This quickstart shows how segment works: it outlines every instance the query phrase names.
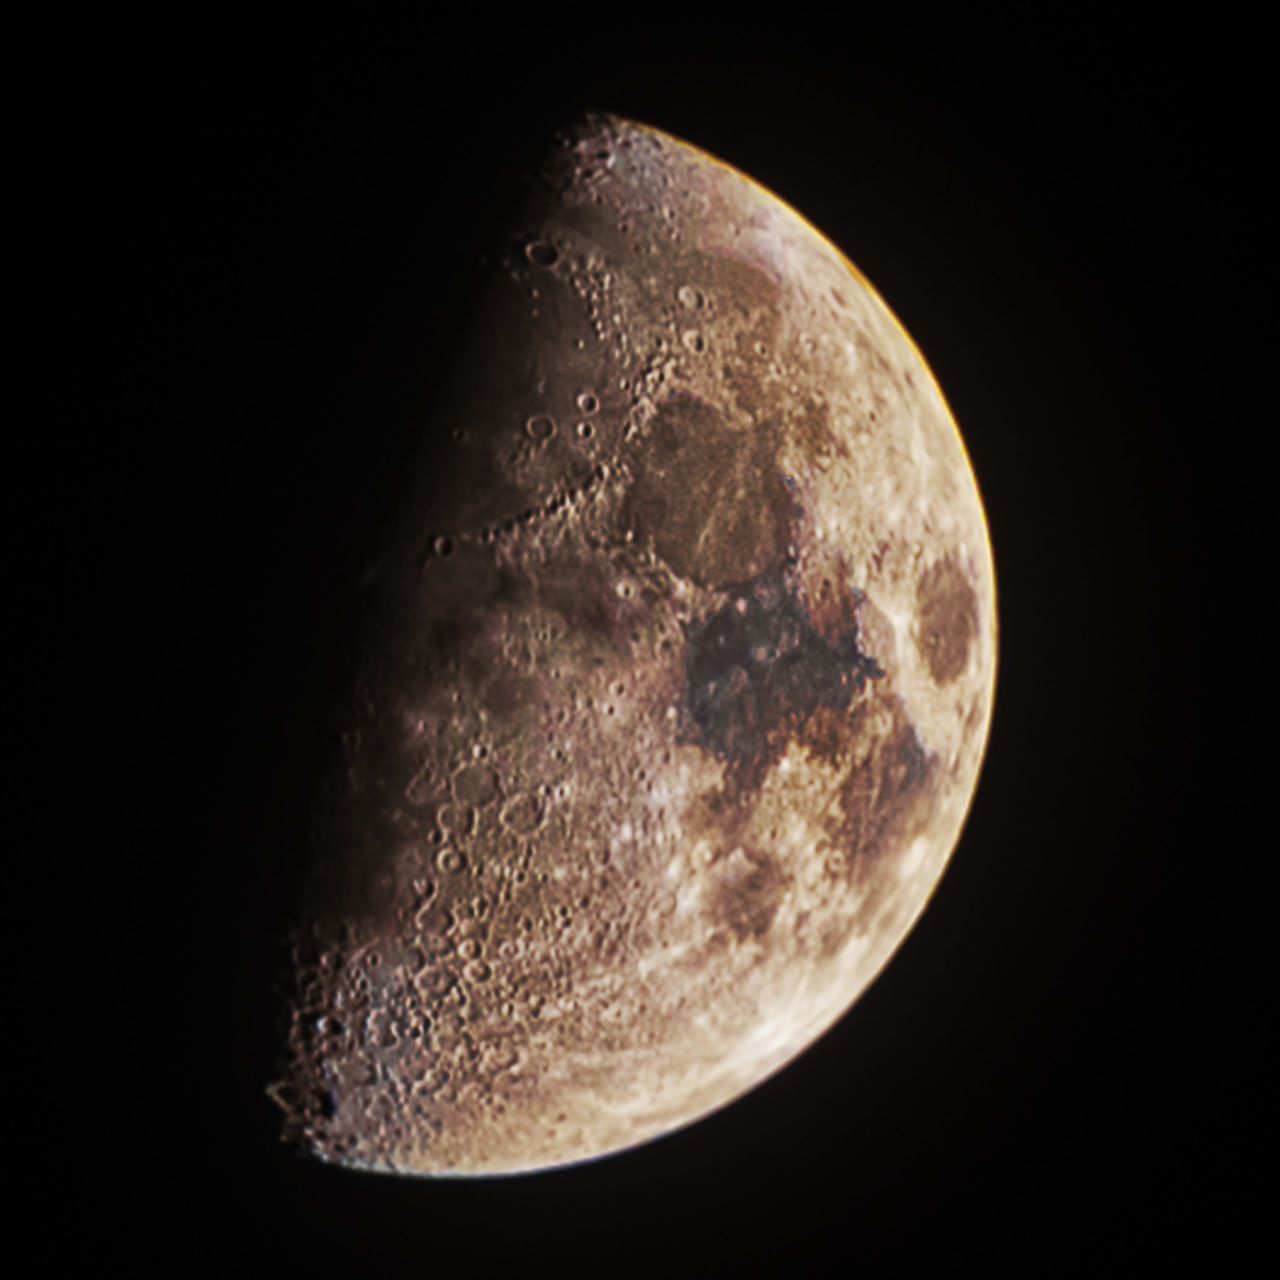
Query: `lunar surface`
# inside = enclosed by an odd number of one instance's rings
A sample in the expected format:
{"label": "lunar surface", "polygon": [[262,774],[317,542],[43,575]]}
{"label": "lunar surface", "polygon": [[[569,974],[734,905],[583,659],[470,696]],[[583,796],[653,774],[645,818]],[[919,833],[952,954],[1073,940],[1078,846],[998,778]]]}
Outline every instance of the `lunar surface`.
{"label": "lunar surface", "polygon": [[996,654],[993,567],[980,497],[956,426],[922,357],[873,289],[827,240],[772,194],[709,155],[658,131],[611,117],[589,116],[558,138],[520,216],[487,265],[470,330],[429,408],[433,436],[405,476],[405,498],[366,584],[369,619],[331,770],[318,791],[312,874],[292,939],[288,1041],[272,1094],[283,1110],[283,1135],[326,1161],[389,1172],[453,1175],[526,1172],[596,1157],[665,1134],[731,1102],[795,1057],[843,1015],[885,964],[923,909],[956,843],[976,784],[991,714]]}

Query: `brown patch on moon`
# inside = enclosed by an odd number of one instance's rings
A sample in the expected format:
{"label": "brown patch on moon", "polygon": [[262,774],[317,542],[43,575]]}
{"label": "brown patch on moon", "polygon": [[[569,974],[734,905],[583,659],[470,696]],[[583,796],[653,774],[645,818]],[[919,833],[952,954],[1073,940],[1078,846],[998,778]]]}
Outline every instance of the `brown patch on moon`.
{"label": "brown patch on moon", "polygon": [[715,897],[716,912],[739,941],[763,938],[772,924],[786,887],[787,877],[775,859],[759,851],[744,847],[737,849],[716,866]]}
{"label": "brown patch on moon", "polygon": [[918,617],[917,647],[933,678],[939,684],[946,684],[956,679],[964,670],[968,660],[971,641],[977,631],[978,607],[976,594],[966,575],[950,557],[944,557],[921,575],[917,588]]}
{"label": "brown patch on moon", "polygon": [[860,649],[855,604],[843,614],[844,629],[824,636],[802,601],[794,562],[788,560],[781,570],[770,571],[730,589],[727,602],[708,617],[687,629],[682,736],[728,764],[733,786],[748,792],[757,786],[810,716],[821,708],[846,709],[867,681],[884,675],[875,659]]}
{"label": "brown patch on moon", "polygon": [[931,775],[936,767],[920,738],[917,728],[907,719],[897,698],[882,698],[879,707],[866,712],[888,717],[891,726],[880,735],[862,739],[870,742],[870,750],[847,773],[840,787],[839,846],[850,868],[865,860],[876,860],[897,849],[907,825],[917,817],[917,803],[931,795]]}
{"label": "brown patch on moon", "polygon": [[769,433],[759,430],[740,440],[726,433],[716,408],[691,395],[675,395],[663,402],[636,452],[635,478],[621,509],[622,525],[653,550],[674,572],[710,589],[751,578],[777,563],[785,549],[791,498],[772,466]]}
{"label": "brown patch on moon", "polygon": [[837,810],[826,825],[845,875],[853,875],[899,850],[904,838],[927,825],[931,802],[936,790],[937,762],[926,747],[897,695],[875,687],[846,712],[821,707],[805,725],[797,739],[812,757],[842,772]]}

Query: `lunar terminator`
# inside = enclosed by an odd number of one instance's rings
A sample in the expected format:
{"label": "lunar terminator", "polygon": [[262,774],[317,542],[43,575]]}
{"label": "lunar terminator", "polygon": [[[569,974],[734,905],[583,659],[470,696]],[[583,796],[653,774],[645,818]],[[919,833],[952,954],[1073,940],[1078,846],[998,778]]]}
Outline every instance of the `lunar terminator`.
{"label": "lunar terminator", "polygon": [[831,1026],[875,977],[922,911],[958,838],[977,779],[991,713],[996,653],[993,567],[980,499],[957,429],[924,360],[876,293],[828,241],[773,195],[700,150],[645,126],[593,114],[563,134],[484,281],[472,327],[430,409],[437,427],[408,475],[403,503],[366,588],[372,605],[355,683],[339,711],[342,743],[316,801],[313,870],[293,937],[289,1042],[274,1094],[287,1135],[326,1160],[371,1170],[448,1175],[523,1172],[592,1158],[657,1137],[729,1103],[781,1067]]}

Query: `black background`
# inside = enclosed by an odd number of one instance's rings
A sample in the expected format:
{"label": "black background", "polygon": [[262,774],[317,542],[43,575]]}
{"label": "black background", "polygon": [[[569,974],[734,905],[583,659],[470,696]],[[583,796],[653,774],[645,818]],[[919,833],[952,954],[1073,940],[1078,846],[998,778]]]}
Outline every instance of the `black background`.
{"label": "black background", "polygon": [[[32,1141],[35,1184],[59,1218],[50,1245],[85,1244],[102,1259],[167,1261],[177,1273],[220,1267],[397,1270],[547,1261],[614,1274],[960,1261],[1137,1265],[1240,1246],[1260,1209],[1242,1172],[1262,1066],[1250,1042],[1267,1010],[1237,1018],[1246,976],[1220,958],[1229,901],[1259,882],[1236,799],[1204,804],[1249,745],[1230,733],[1221,659],[1257,607],[1233,586],[1208,532],[1246,539],[1218,461],[1258,427],[1250,405],[1248,188],[1263,118],[1248,36],[1063,19],[981,28],[779,11],[769,17],[458,15],[386,27],[204,17],[81,29],[54,77],[51,108],[62,123],[52,220],[73,277],[59,329],[96,406],[48,441],[53,490],[40,543],[56,555],[55,638],[35,669],[70,698],[57,713],[60,776],[79,779],[54,816],[72,856],[47,862],[91,922],[46,986],[72,992],[49,1034],[75,1044],[53,1118]],[[776,191],[844,249],[885,297],[929,359],[962,428],[989,515],[1000,600],[1000,667],[989,751],[966,831],[933,902],[886,972],[831,1034],[747,1098],[682,1133],[591,1165],[533,1177],[466,1183],[395,1180],[322,1168],[282,1148],[263,1089],[272,1065],[271,945],[298,876],[302,814],[353,624],[348,596],[466,299],[466,273],[520,168],[534,162],[556,125],[585,105],[617,111],[696,143]]]}

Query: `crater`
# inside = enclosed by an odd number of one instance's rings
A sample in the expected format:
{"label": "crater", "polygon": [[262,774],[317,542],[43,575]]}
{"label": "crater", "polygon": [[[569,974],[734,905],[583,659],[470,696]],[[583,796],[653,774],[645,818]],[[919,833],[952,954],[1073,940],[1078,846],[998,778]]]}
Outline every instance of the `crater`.
{"label": "crater", "polygon": [[717,913],[740,941],[760,938],[767,933],[776,914],[788,880],[776,861],[760,851],[737,849],[722,865],[715,892]]}

